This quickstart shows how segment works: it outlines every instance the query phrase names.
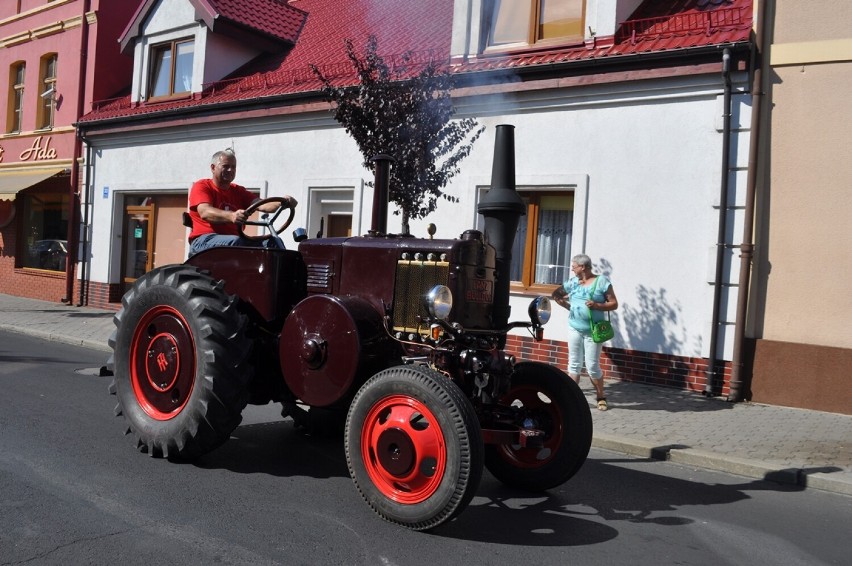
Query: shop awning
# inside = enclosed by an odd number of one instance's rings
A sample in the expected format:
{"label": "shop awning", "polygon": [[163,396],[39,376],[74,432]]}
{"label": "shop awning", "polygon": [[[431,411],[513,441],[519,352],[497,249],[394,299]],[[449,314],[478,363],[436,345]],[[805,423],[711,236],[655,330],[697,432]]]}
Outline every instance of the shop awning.
{"label": "shop awning", "polygon": [[25,171],[6,171],[0,172],[0,200],[13,200],[18,192],[44,180],[54,176],[65,171],[65,168],[51,168]]}

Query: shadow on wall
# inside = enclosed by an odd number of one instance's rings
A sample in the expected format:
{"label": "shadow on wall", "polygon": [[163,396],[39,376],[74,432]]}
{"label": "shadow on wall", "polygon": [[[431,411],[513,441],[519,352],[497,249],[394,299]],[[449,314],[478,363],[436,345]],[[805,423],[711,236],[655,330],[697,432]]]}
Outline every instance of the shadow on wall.
{"label": "shadow on wall", "polygon": [[[651,358],[655,353],[665,355],[658,360],[656,366],[665,365],[665,384],[674,386],[686,384],[690,370],[689,364],[670,357],[672,353],[688,351],[686,341],[687,331],[682,322],[682,308],[679,303],[668,298],[666,288],[655,289],[641,285],[636,290],[636,301],[630,304],[621,303],[617,311],[612,313],[613,323],[618,333],[612,344],[617,347],[647,352]],[[636,360],[631,356],[629,360],[622,356],[614,355],[610,359],[621,375],[629,379],[636,374]],[[612,266],[607,260],[601,259],[599,271],[612,280],[616,295],[620,297],[618,281],[611,276]],[[701,342],[700,337],[695,347],[695,352],[701,352]],[[650,367],[644,371],[646,377],[655,377],[647,374],[654,369]]]}

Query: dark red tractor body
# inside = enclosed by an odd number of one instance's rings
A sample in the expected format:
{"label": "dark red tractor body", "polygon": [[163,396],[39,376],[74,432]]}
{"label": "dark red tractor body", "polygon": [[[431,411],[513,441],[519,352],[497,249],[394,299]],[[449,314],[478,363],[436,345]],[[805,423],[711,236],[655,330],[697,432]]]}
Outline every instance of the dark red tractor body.
{"label": "dark red tractor body", "polygon": [[387,169],[377,164],[373,227],[365,237],[303,239],[296,250],[239,247],[215,248],[196,254],[183,264],[160,267],[140,277],[123,299],[110,343],[115,351],[110,364],[115,377],[111,390],[140,450],[161,458],[188,459],[211,451],[229,438],[247,404],[282,403],[282,414],[301,426],[310,426],[312,413],[341,416],[348,467],[353,480],[368,504],[385,519],[418,530],[433,528],[460,513],[473,497],[484,467],[508,486],[539,491],[563,484],[581,468],[590,447],[592,428],[588,403],[579,388],[563,371],[545,364],[518,361],[503,351],[508,330],[525,327],[538,339],[550,314],[547,297],[533,299],[526,322],[509,322],[508,268],[512,243],[523,205],[514,189],[514,150],[511,126],[498,126],[492,187],[479,209],[486,218],[485,233],[472,229],[449,241],[386,234],[381,216],[386,212]]}

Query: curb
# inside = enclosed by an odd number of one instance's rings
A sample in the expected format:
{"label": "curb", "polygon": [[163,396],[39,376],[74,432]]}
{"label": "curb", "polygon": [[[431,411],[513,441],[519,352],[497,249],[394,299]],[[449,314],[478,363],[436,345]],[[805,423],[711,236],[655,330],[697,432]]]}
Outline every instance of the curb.
{"label": "curb", "polygon": [[698,467],[766,481],[848,495],[852,495],[852,472],[845,471],[840,468],[821,468],[791,467],[782,463],[776,464],[724,455],[678,445],[664,445],[613,435],[594,433],[592,447],[645,458],[676,463],[683,465]]}
{"label": "curb", "polygon": [[83,338],[77,338],[71,337],[66,334],[39,330],[15,326],[0,326],[3,330],[14,333],[27,335],[53,342],[85,347],[89,349],[112,353],[112,348],[106,343],[99,340],[94,340]]}

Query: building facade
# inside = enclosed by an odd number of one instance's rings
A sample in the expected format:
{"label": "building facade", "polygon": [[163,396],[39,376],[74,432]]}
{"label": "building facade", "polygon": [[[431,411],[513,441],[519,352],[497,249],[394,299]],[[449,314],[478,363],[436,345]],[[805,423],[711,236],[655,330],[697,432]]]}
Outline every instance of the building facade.
{"label": "building facade", "polygon": [[132,60],[115,49],[119,31],[137,8],[133,2],[100,2],[96,0],[17,0],[0,3],[0,65],[6,78],[6,87],[1,90],[3,130],[0,134],[0,292],[53,301],[72,302],[76,280],[76,243],[78,239],[79,188],[82,184],[81,158],[82,150],[74,125],[79,116],[91,110],[91,101],[115,95],[129,81]]}
{"label": "building facade", "polygon": [[[448,61],[457,79],[456,104],[458,117],[475,117],[487,130],[446,190],[460,200],[410,224],[413,234],[426,237],[426,225],[435,223],[438,237],[454,237],[482,223],[475,210],[490,181],[494,126],[505,122],[515,126],[517,183],[529,209],[518,236],[512,304],[520,314],[532,295],[548,294],[565,278],[572,255],[586,252],[612,280],[622,307],[613,315],[618,334],[605,350],[605,375],[727,395],[730,391],[739,265],[733,260],[734,234],[741,234],[750,124],[749,60],[754,6],[747,0],[697,0],[686,2],[643,2],[639,0],[564,0],[514,13],[480,0],[411,3],[250,0],[163,0],[144,2],[121,36],[119,46],[135,60],[129,95],[100,102],[79,123],[91,172],[84,193],[84,209],[90,211],[81,269],[87,304],[116,307],[126,287],[144,271],[186,258],[186,232],[179,220],[191,182],[209,175],[209,157],[220,148],[233,147],[239,159],[237,182],[266,197],[292,193],[300,202],[295,223],[315,235],[323,225],[339,234],[363,234],[368,227],[372,194],[357,146],[330,114],[310,64],[343,82],[355,79],[344,55],[345,38],[361,46],[370,32],[377,34],[380,52],[392,58],[411,50],[413,59],[435,57]],[[567,313],[555,312],[544,342],[517,333],[509,344],[522,357],[566,365]],[[399,230],[399,216],[391,216],[389,230]]]}
{"label": "building facade", "polygon": [[765,28],[761,34],[765,66],[762,74],[759,129],[760,149],[755,170],[756,200],[754,270],[748,305],[749,335],[754,337],[751,388],[752,399],[761,402],[852,414],[852,330],[846,318],[852,310],[852,299],[844,286],[852,274],[852,233],[847,226],[852,207],[847,188],[852,184],[852,163],[850,159],[852,119],[845,87],[852,84],[852,30],[847,22],[852,18],[852,4],[839,0],[816,3],[776,0],[765,4]]}

